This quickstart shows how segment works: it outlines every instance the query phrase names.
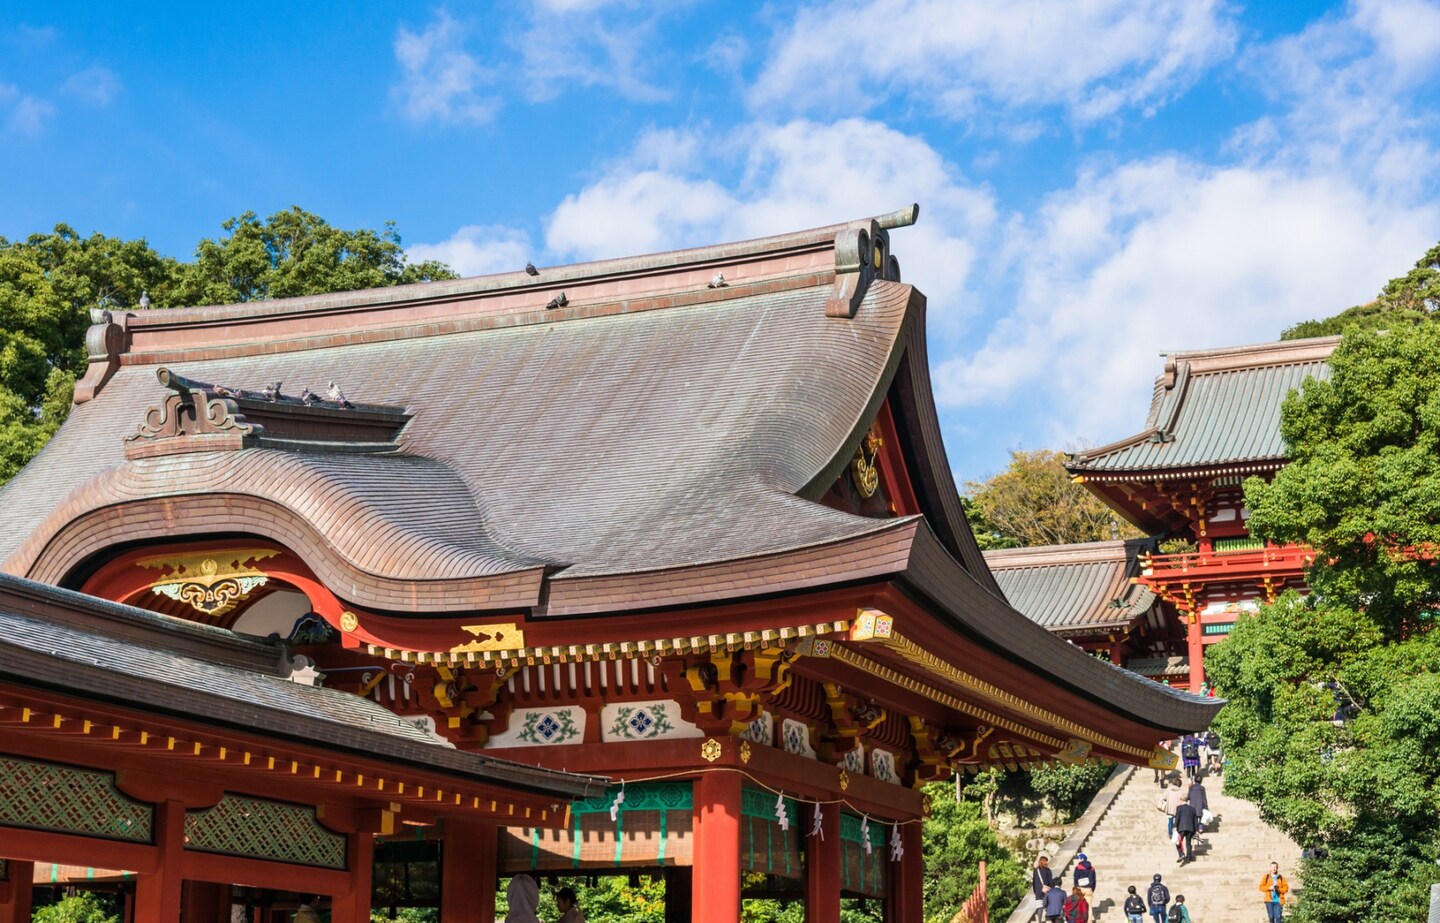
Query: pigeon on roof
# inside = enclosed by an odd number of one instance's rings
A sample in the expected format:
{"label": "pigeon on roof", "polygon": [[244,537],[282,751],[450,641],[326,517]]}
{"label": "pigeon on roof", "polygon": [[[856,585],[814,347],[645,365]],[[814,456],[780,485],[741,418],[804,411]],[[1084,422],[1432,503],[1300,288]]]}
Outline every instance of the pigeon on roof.
{"label": "pigeon on roof", "polygon": [[307,405],[313,405],[320,402],[320,397],[313,392],[307,387],[302,389],[300,397],[300,401]]}
{"label": "pigeon on roof", "polygon": [[532,262],[527,262],[525,269],[526,273],[531,276],[537,276],[539,272]]}
{"label": "pigeon on roof", "polygon": [[568,297],[564,292],[560,292],[546,304],[546,309],[552,309],[565,307],[568,303]]}
{"label": "pigeon on roof", "polygon": [[139,309],[147,309],[151,306],[151,301],[147,291],[143,291],[138,302]]}
{"label": "pigeon on roof", "polygon": [[345,396],[342,390],[338,387],[334,381],[329,381],[326,396],[329,401],[339,404],[342,408],[352,408],[353,406]]}
{"label": "pigeon on roof", "polygon": [[714,289],[726,287],[728,283],[726,281],[723,272],[717,272],[706,286],[711,289]]}
{"label": "pigeon on roof", "polygon": [[274,403],[282,396],[281,391],[282,382],[276,381],[276,382],[265,385],[261,392],[262,397],[267,401]]}

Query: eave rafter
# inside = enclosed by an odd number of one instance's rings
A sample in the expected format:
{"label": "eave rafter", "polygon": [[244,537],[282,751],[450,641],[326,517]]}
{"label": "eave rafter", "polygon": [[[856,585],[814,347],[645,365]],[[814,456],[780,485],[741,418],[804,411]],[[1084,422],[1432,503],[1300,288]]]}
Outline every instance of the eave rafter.
{"label": "eave rafter", "polygon": [[89,705],[66,706],[28,701],[15,694],[0,693],[0,727],[8,733],[29,733],[55,740],[83,741],[85,748],[100,748],[117,754],[134,753],[254,775],[296,786],[322,790],[319,800],[389,802],[392,819],[416,817],[429,821],[434,811],[463,812],[476,818],[511,823],[522,820],[533,827],[560,824],[569,807],[552,799],[507,790],[503,798],[481,785],[454,780],[428,785],[392,768],[368,773],[354,763],[323,758],[273,742],[259,743],[225,735],[168,727],[147,720],[96,711]]}
{"label": "eave rafter", "polygon": [[849,621],[833,621],[728,633],[679,637],[625,640],[613,642],[472,650],[468,645],[445,651],[419,651],[367,645],[366,650],[372,655],[408,663],[439,665],[455,667],[492,666],[502,674],[511,669],[539,664],[596,662],[606,660],[736,652],[769,648],[807,639],[842,634],[850,628]]}
{"label": "eave rafter", "polygon": [[[1097,746],[1121,758],[1140,763],[1174,758],[1172,754],[1160,748],[1146,749],[1128,744],[1054,713],[956,667],[895,630],[893,618],[877,610],[861,610],[846,640],[854,645],[829,644],[827,655],[972,717],[1047,757],[1068,763],[1085,762]],[[922,679],[864,652],[869,645],[916,669]]]}

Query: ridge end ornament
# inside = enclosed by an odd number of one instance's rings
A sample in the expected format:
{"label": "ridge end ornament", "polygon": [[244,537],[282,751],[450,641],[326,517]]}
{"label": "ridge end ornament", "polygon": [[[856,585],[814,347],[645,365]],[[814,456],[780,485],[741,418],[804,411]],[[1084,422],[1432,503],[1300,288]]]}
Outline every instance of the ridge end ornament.
{"label": "ridge end ornament", "polygon": [[722,754],[722,746],[719,741],[714,738],[708,738],[701,747],[701,755],[707,762],[714,763]]}

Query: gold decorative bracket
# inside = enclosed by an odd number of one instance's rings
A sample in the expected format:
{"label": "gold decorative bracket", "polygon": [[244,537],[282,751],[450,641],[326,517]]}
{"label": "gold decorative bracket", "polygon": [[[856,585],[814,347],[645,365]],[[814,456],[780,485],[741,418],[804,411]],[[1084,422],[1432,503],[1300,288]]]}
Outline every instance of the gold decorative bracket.
{"label": "gold decorative bracket", "polygon": [[268,574],[250,564],[254,562],[279,555],[279,550],[273,549],[249,548],[222,552],[208,552],[146,558],[136,562],[139,567],[165,570],[169,573],[149,585],[152,592],[186,603],[198,612],[208,616],[221,615],[230,611],[268,581]]}

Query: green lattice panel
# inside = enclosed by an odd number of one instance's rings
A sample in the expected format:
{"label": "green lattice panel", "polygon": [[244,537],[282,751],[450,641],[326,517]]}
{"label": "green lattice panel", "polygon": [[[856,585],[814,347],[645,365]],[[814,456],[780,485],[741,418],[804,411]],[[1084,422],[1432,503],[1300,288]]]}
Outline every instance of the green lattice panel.
{"label": "green lattice panel", "polygon": [[[691,783],[687,781],[642,783],[625,786],[624,791],[625,798],[621,805],[621,811],[656,811],[691,810],[693,806],[693,796]],[[620,788],[615,786],[601,794],[586,800],[574,802],[571,808],[573,814],[608,813]]]}
{"label": "green lattice panel", "polygon": [[232,795],[227,795],[212,808],[187,812],[185,820],[186,848],[197,851],[263,859],[335,869],[345,869],[347,837],[325,829],[319,824],[313,808]]}
{"label": "green lattice panel", "polygon": [[128,799],[116,789],[113,774],[60,765],[0,756],[0,825],[48,830],[111,839],[150,843],[153,827],[153,807]]}

